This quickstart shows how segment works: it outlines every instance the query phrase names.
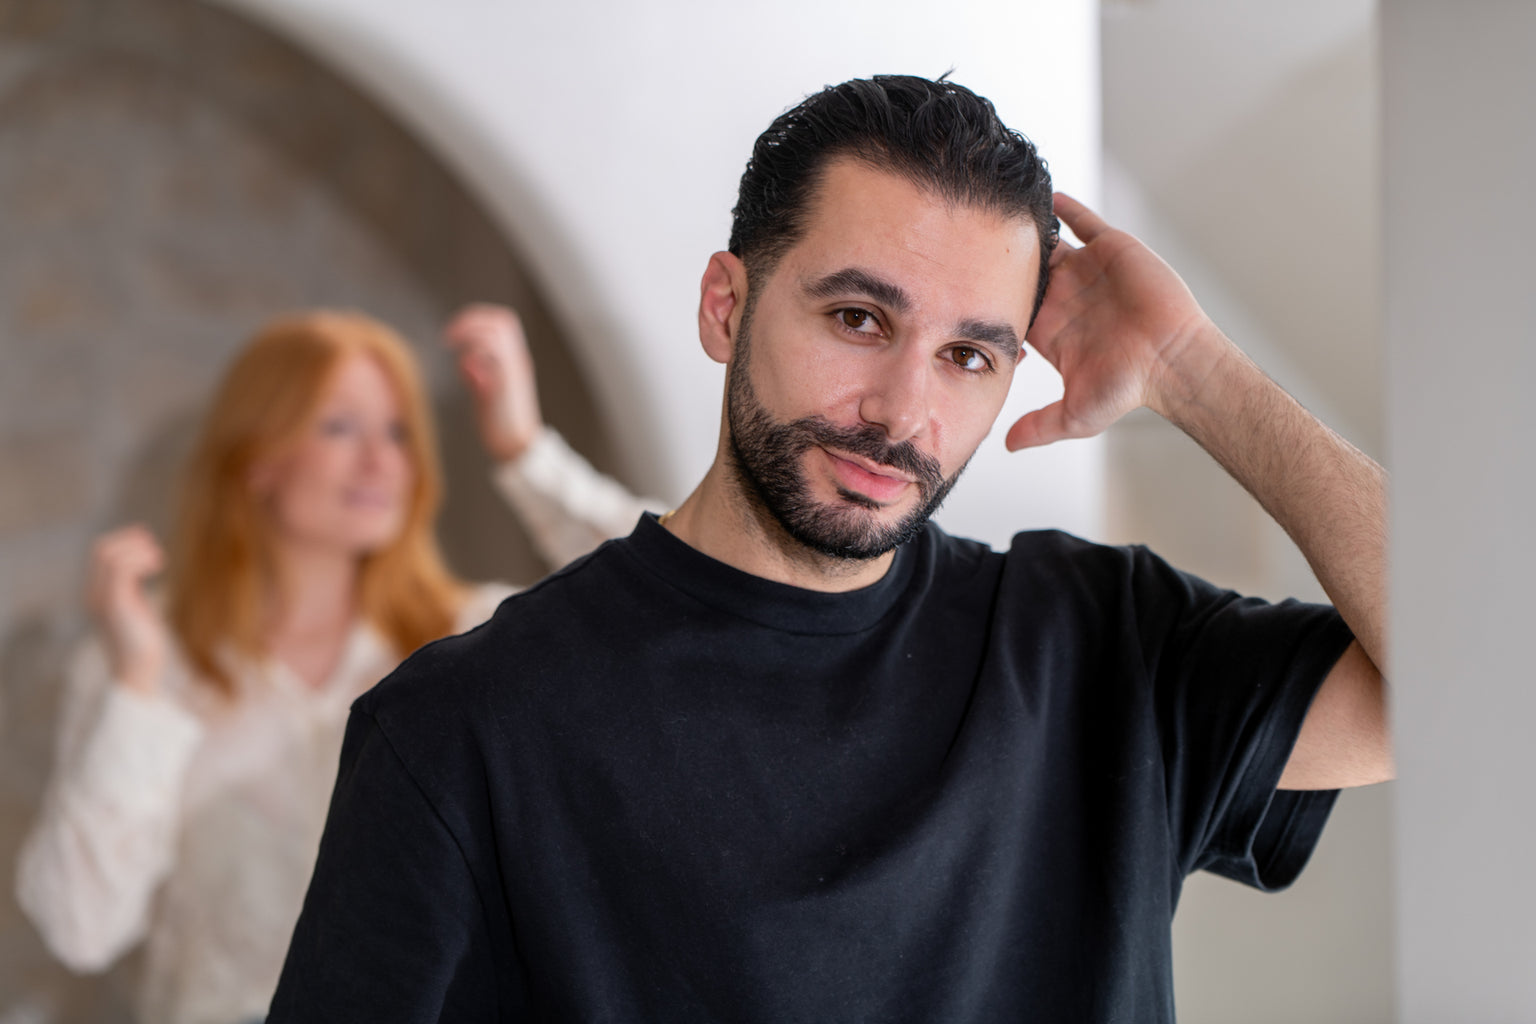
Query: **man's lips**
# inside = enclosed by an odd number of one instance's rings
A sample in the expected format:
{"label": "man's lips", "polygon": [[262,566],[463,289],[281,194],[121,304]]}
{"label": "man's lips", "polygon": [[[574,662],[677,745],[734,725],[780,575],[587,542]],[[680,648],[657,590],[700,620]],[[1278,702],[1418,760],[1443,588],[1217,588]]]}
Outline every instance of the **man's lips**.
{"label": "man's lips", "polygon": [[912,477],[891,467],[878,464],[849,453],[824,448],[837,478],[844,488],[854,493],[862,495],[882,504],[891,502],[901,495],[908,486],[917,483]]}

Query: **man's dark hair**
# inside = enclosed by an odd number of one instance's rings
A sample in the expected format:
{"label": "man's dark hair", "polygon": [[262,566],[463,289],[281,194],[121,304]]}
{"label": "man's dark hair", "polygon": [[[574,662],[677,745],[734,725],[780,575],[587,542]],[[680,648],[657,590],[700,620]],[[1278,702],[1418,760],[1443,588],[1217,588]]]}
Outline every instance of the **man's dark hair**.
{"label": "man's dark hair", "polygon": [[766,274],[804,234],[806,215],[828,164],[836,157],[856,158],[873,168],[902,177],[948,201],[1027,218],[1035,225],[1040,241],[1040,267],[1031,321],[1041,305],[1048,280],[1049,257],[1058,239],[1058,222],[1052,211],[1052,186],[1047,166],[1029,139],[1003,125],[990,101],[953,82],[900,75],[882,75],[826,87],[778,117],[758,139],[741,180],[728,250],[743,260],[751,275]]}

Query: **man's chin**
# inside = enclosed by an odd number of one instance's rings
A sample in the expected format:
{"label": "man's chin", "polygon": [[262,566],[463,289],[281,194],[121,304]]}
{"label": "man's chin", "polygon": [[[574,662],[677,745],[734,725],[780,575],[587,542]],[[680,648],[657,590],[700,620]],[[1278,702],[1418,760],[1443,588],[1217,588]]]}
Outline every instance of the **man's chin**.
{"label": "man's chin", "polygon": [[921,510],[898,511],[885,508],[863,495],[840,494],[839,500],[798,509],[776,517],[789,535],[802,545],[824,556],[846,560],[868,560],[881,557],[919,532],[928,518]]}
{"label": "man's chin", "polygon": [[865,510],[871,518],[891,518],[892,504],[879,501],[872,497],[856,491],[839,488],[836,491],[836,500],[843,506],[851,506],[858,510]]}

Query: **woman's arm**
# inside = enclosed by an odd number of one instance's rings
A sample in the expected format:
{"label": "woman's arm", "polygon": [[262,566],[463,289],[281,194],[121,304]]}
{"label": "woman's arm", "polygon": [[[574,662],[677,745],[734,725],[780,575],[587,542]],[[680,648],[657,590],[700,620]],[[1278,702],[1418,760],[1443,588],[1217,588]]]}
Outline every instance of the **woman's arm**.
{"label": "woman's arm", "polygon": [[639,498],[611,478],[599,473],[543,422],[537,395],[535,371],[520,322],[511,308],[483,303],[467,306],[444,326],[444,341],[457,354],[460,371],[475,401],[477,421],[485,450],[497,463],[493,481],[521,519],[541,553],[551,566],[558,567],[584,554],[607,539],[628,534],[643,510],[663,511],[668,504]]}
{"label": "woman's arm", "polygon": [[37,820],[19,855],[16,883],[18,901],[56,957],[75,972],[103,970],[146,934],[154,892],[173,866],[185,773],[203,733],[198,720],[163,693],[143,694],[113,679],[101,646],[93,641],[78,652],[70,667],[54,771]]}
{"label": "woman's arm", "polygon": [[17,898],[57,958],[76,971],[102,970],[145,934],[153,892],[172,867],[186,770],[202,736],[201,723],[172,697],[164,683],[175,661],[167,627],[145,584],[163,566],[163,553],[149,530],[133,525],[103,534],[93,548],[87,602],[97,633],[73,658],[68,671],[53,772],[36,825],[19,855]]}
{"label": "woman's arm", "polygon": [[494,484],[521,519],[539,550],[552,567],[558,567],[587,553],[607,539],[628,535],[644,510],[665,511],[667,504],[639,498],[611,478],[599,473],[552,428],[545,427],[521,458],[499,465],[494,472]]}

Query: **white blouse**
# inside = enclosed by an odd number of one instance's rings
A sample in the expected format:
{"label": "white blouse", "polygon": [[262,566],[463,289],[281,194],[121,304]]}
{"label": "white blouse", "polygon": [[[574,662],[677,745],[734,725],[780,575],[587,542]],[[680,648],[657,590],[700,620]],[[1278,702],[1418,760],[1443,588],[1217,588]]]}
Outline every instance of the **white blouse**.
{"label": "white blouse", "polygon": [[[57,958],[77,972],[103,970],[142,940],[147,951],[137,1008],[140,1020],[157,1024],[227,1024],[264,1017],[304,898],[324,824],[350,703],[395,667],[399,656],[371,626],[355,624],[337,666],[321,687],[310,687],[277,660],[235,666],[239,699],[229,703],[195,680],[185,663],[173,655],[157,697],[146,697],[113,683],[101,646],[88,642],[71,662],[54,771],[37,824],[19,855],[17,897]],[[627,533],[646,504],[595,471],[548,429],[521,459],[497,468],[496,481],[551,564],[563,564],[609,537]],[[454,625],[461,632],[485,620],[514,588],[488,583],[472,590]]]}

